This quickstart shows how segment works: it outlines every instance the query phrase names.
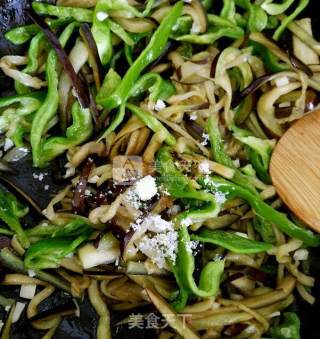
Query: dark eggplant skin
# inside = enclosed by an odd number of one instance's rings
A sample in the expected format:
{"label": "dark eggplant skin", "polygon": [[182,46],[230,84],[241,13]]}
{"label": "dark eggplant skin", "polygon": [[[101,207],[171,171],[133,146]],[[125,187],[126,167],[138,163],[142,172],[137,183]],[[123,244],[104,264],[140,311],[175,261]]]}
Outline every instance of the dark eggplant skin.
{"label": "dark eggplant skin", "polygon": [[[311,260],[310,267],[310,274],[316,278],[316,284],[313,290],[316,300],[315,305],[311,306],[301,300],[298,295],[293,308],[298,314],[301,320],[301,339],[318,339],[319,335],[317,327],[317,322],[320,311],[320,249],[313,249],[310,255]],[[4,39],[4,33],[11,28],[28,23],[30,23],[26,13],[30,0],[0,0],[0,57],[9,54],[19,54],[25,51],[26,45],[15,46]],[[79,300],[80,312],[80,317],[73,316],[65,318],[61,323],[54,336],[55,339],[70,339],[68,338],[87,339],[96,338],[96,332],[98,317],[85,297],[83,301]],[[32,173],[34,170],[31,165],[30,159],[25,159],[26,163],[20,164],[23,168],[15,178],[15,183],[20,184],[33,199],[41,203],[40,207],[44,208],[49,199],[51,194],[54,194],[59,187],[55,180],[51,181],[51,171],[46,180],[50,180],[50,188],[48,192],[41,188],[39,182],[33,178]],[[118,339],[143,339],[147,338],[152,339],[158,337],[154,331],[146,330],[132,329],[128,330],[125,326],[120,327],[116,327],[115,324],[122,319],[132,313],[138,314],[146,312],[146,309],[126,312],[112,312],[112,326],[113,338]],[[23,313],[18,323],[14,325],[11,334],[11,339],[37,339],[42,337],[44,333],[33,329]],[[61,291],[56,291],[52,296],[40,304],[40,312],[65,303],[72,298]],[[310,16],[313,21],[314,32],[317,39],[320,39],[320,17],[318,9],[318,1],[311,0],[308,8],[305,12],[303,16]],[[0,72],[0,97],[7,95],[13,87],[13,83]],[[12,297],[18,297],[20,289],[1,286],[1,294]],[[0,319],[4,319],[6,312],[0,307]],[[34,221],[30,218],[26,222],[30,224],[35,221],[37,217],[36,215]],[[47,0],[46,2],[54,3],[54,0]],[[0,177],[4,174],[0,173]]]}

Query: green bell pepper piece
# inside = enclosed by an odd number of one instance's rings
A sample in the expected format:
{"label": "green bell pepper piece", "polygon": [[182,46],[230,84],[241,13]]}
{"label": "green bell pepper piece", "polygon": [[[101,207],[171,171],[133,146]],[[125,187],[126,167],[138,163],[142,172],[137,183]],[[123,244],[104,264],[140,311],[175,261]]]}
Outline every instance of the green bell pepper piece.
{"label": "green bell pepper piece", "polygon": [[215,161],[223,165],[231,168],[235,168],[234,164],[231,158],[226,152],[224,149],[224,144],[220,134],[218,123],[218,118],[211,115],[210,115],[208,119],[207,125],[207,129],[209,136],[211,148],[211,152]]}
{"label": "green bell pepper piece", "polygon": [[117,72],[112,68],[110,68],[104,79],[103,83],[96,97],[97,102],[102,100],[110,93],[114,91],[119,85],[121,81],[121,78]]}
{"label": "green bell pepper piece", "polygon": [[278,61],[277,57],[265,47],[262,45],[254,41],[250,40],[248,44],[248,45],[253,47],[253,55],[255,55],[262,58],[263,61],[266,68],[269,72],[276,73],[290,70],[290,67],[286,64]]}
{"label": "green bell pepper piece", "polygon": [[[31,141],[34,165],[38,167],[45,167],[52,159],[61,154],[70,147],[83,143],[91,134],[93,129],[90,113],[88,109],[82,109],[78,103],[79,102],[74,103],[72,110],[73,124],[67,129],[65,137],[52,137],[46,140],[43,134],[48,124],[57,112],[59,99],[58,88],[58,74],[56,68],[58,64],[57,56],[54,50],[51,50],[48,56],[46,68],[46,74],[48,85],[48,91],[46,99],[36,113],[32,123],[30,143]],[[60,41],[63,47],[68,40],[77,24],[76,23],[72,23],[64,30],[60,38]]]}
{"label": "green bell pepper piece", "polygon": [[57,268],[62,259],[69,254],[74,252],[79,245],[90,237],[93,232],[91,226],[81,219],[76,219],[62,227],[55,227],[55,229],[51,228],[53,232],[50,239],[41,240],[31,245],[26,254],[24,260],[26,268],[36,269]]}
{"label": "green bell pepper piece", "polygon": [[28,212],[28,208],[23,206],[16,198],[13,194],[2,190],[0,190],[0,219],[5,222],[12,231],[17,235],[18,239],[23,247],[26,248],[30,245],[29,239],[28,238],[20,223],[19,219],[26,215]]}
{"label": "green bell pepper piece", "polygon": [[32,25],[28,25],[14,28],[5,33],[5,38],[12,43],[17,45],[22,44],[26,42],[39,32],[40,30],[38,26],[34,24],[30,24]]}
{"label": "green bell pepper piece", "polygon": [[64,19],[69,19],[71,18],[79,22],[92,22],[93,16],[93,11],[89,9],[70,7],[52,5],[38,2],[33,2],[32,5],[33,10],[38,14],[42,15],[51,16],[55,16]]}
{"label": "green bell pepper piece", "polygon": [[251,254],[268,251],[272,248],[272,244],[260,242],[242,237],[236,234],[225,231],[219,230],[214,230],[202,229],[196,234],[191,236],[191,239],[194,240],[219,246],[231,251],[235,253],[247,254]]}
{"label": "green bell pepper piece", "polygon": [[236,12],[236,8],[234,0],[223,0],[223,5],[222,9],[220,13],[220,17],[226,19],[231,22],[234,21]]}
{"label": "green bell pepper piece", "polygon": [[26,230],[26,232],[29,238],[32,237],[39,238],[46,237],[51,237],[52,234],[59,229],[60,229],[61,226],[54,225],[50,224],[40,224],[38,225]]}
{"label": "green bell pepper piece", "polygon": [[286,19],[282,21],[280,25],[274,33],[273,35],[273,39],[277,41],[278,41],[285,30],[290,23],[306,8],[309,3],[309,0],[300,0],[299,4],[296,8],[290,15],[286,17]]}
{"label": "green bell pepper piece", "polygon": [[250,132],[233,125],[231,128],[234,137],[248,147],[248,151],[249,159],[257,173],[259,178],[266,183],[270,183],[269,169],[269,165],[275,142],[274,140],[262,139],[256,137]]}
{"label": "green bell pepper piece", "polygon": [[24,261],[25,267],[28,269],[33,269],[38,270],[42,269],[55,268],[59,267],[60,261],[68,255],[74,252],[81,243],[88,239],[89,234],[84,234],[79,236],[73,241],[67,238],[56,238],[41,240],[31,245],[26,253]]}
{"label": "green bell pepper piece", "polygon": [[11,105],[15,105],[19,104],[19,106],[15,108],[16,114],[19,115],[27,115],[39,109],[45,97],[45,93],[43,92],[32,92],[34,93],[20,95],[16,95],[0,98],[0,108],[3,108]]}
{"label": "green bell pepper piece", "polygon": [[[56,69],[58,65],[58,58],[54,50],[51,50],[48,55],[46,66],[46,76],[48,87],[47,95],[44,102],[36,113],[33,122],[31,132],[31,136],[30,140],[32,148],[34,165],[37,166],[44,166],[46,162],[41,160],[42,146],[43,142],[42,139],[42,135],[50,121],[55,115],[57,111],[59,102],[58,83],[58,73]],[[70,23],[65,29],[61,35],[59,40],[62,46],[66,46],[65,45],[72,34],[76,26],[76,23]]]}
{"label": "green bell pepper piece", "polygon": [[288,219],[286,215],[276,210],[264,202],[259,196],[254,194],[247,189],[244,188],[228,181],[217,177],[211,177],[207,176],[207,177],[199,179],[199,183],[208,190],[222,194],[229,200],[237,197],[243,199],[248,202],[255,213],[257,215],[265,220],[274,224],[284,233],[291,237],[298,239],[304,242],[306,246],[315,247],[320,246],[320,236],[315,234],[311,231],[298,226]]}
{"label": "green bell pepper piece", "polygon": [[207,11],[212,8],[213,4],[213,0],[202,0],[200,1],[205,10]]}
{"label": "green bell pepper piece", "polygon": [[72,118],[73,122],[72,125],[67,128],[65,136],[57,136],[48,138],[42,145],[41,164],[49,163],[53,159],[59,155],[63,153],[70,148],[78,145],[82,143],[88,139],[91,135],[93,131],[93,127],[90,110],[81,108],[78,102],[75,102],[72,107]]}
{"label": "green bell pepper piece", "polygon": [[108,13],[114,11],[123,11],[130,12],[133,16],[138,17],[144,17],[149,15],[155,3],[155,0],[147,0],[146,3],[144,10],[141,12],[135,8],[135,7],[128,4],[128,2],[120,0],[113,0],[111,1],[103,1],[103,6],[100,6],[100,11],[102,11]]}
{"label": "green bell pepper piece", "polygon": [[59,226],[58,228],[52,235],[53,238],[60,237],[74,237],[82,234],[87,233],[92,229],[90,225],[88,223],[81,219],[76,219],[63,226],[64,227]]}
{"label": "green bell pepper piece", "polygon": [[199,35],[193,34],[189,34],[181,36],[176,38],[176,40],[181,41],[197,44],[203,45],[212,44],[221,38],[225,37],[233,39],[238,39],[243,37],[244,33],[242,29],[238,27],[215,27],[213,28],[209,28],[207,33]]}
{"label": "green bell pepper piece", "polygon": [[98,0],[94,10],[92,30],[92,34],[95,40],[99,54],[101,62],[104,65],[108,64],[111,60],[113,51],[112,47],[111,34],[110,26],[108,20],[102,20],[102,21],[98,19],[98,12],[105,12],[105,7],[109,1],[107,0]]}
{"label": "green bell pepper piece", "polygon": [[174,39],[180,36],[185,35],[189,33],[192,27],[193,21],[191,17],[186,15],[184,16],[179,17],[176,23],[172,28],[172,33],[171,31],[170,37]]}
{"label": "green bell pepper piece", "polygon": [[131,90],[141,73],[146,67],[160,56],[165,47],[174,24],[181,14],[183,6],[182,2],[176,3],[168,14],[161,23],[152,36],[148,46],[145,48],[126,73],[120,84],[111,95],[96,102],[108,110],[118,107],[128,99]]}
{"label": "green bell pepper piece", "polygon": [[10,136],[11,140],[12,140],[16,147],[23,147],[25,146],[24,139],[24,135],[30,130],[25,127],[20,125],[18,125],[15,130],[13,134],[11,135]]}
{"label": "green bell pepper piece", "polygon": [[211,148],[211,152],[214,160],[219,163],[230,168],[234,169],[235,173],[231,180],[239,185],[248,189],[254,194],[257,194],[255,187],[251,184],[247,177],[238,170],[235,166],[232,160],[229,156],[224,149],[224,144],[219,130],[218,121],[218,117],[210,115],[208,119],[207,124],[207,129],[209,136]]}
{"label": "green bell pepper piece", "polygon": [[[12,29],[5,33],[5,38],[11,42],[12,43],[17,45],[22,44],[26,42],[41,31],[40,27],[35,24],[31,24],[31,25],[20,26]],[[62,19],[47,19],[46,21],[50,28],[55,29],[68,23],[70,23],[70,18],[66,18]]]}
{"label": "green bell pepper piece", "polygon": [[30,237],[48,237],[46,238],[55,237],[66,237],[77,236],[85,232],[90,229],[89,224],[84,220],[77,218],[64,226],[60,226],[52,224],[40,224],[32,228],[26,230],[27,235]]}
{"label": "green bell pepper piece", "polygon": [[0,228],[0,234],[7,235],[11,236],[15,234],[11,231],[3,228]]}
{"label": "green bell pepper piece", "polygon": [[162,131],[163,131],[166,136],[165,140],[167,144],[171,146],[175,145],[176,141],[175,137],[165,128],[159,120],[150,113],[141,109],[139,107],[129,103],[126,106],[130,111],[145,123],[147,127],[148,127],[155,133]]}
{"label": "green bell pepper piece", "polygon": [[199,285],[198,287],[193,276],[195,269],[195,260],[192,251],[188,248],[188,244],[190,241],[190,237],[186,227],[181,227],[178,232],[178,249],[175,263],[172,267],[179,289],[179,295],[177,299],[173,304],[173,306],[176,310],[180,310],[184,308],[190,295],[195,295],[204,298],[216,295],[219,289],[220,282],[224,269],[224,260],[218,260],[210,262],[204,266],[200,274]]}
{"label": "green bell pepper piece", "polygon": [[264,10],[257,4],[252,4],[250,0],[236,0],[237,5],[247,10],[246,14],[248,17],[246,25],[248,33],[249,32],[259,32],[265,29],[268,23],[268,17]]}
{"label": "green bell pepper piece", "polygon": [[273,16],[281,14],[285,12],[295,1],[296,0],[284,0],[280,3],[277,3],[273,0],[266,0],[261,4],[261,8],[265,10],[269,15]]}
{"label": "green bell pepper piece", "polygon": [[[150,100],[155,103],[158,98],[164,100],[166,99],[175,93],[175,88],[172,83],[163,79],[159,74],[153,73],[147,73],[140,78],[131,90],[129,96],[134,98],[141,95],[144,92],[148,90],[150,93]],[[118,85],[121,80],[117,73],[112,70],[112,71],[108,73],[100,90],[97,95],[97,100],[107,93],[113,90]],[[154,131],[159,131],[160,124],[164,128],[162,124],[155,120],[155,119],[150,113],[146,112],[141,113],[141,108],[133,107],[133,113],[140,116],[140,117],[149,127],[149,123]],[[119,126],[123,120],[125,115],[125,106],[123,103],[119,108],[115,117],[101,138],[105,138]],[[169,145],[175,142],[173,137],[169,137]]]}
{"label": "green bell pepper piece", "polygon": [[[187,27],[185,22],[185,28],[183,31],[182,27],[177,26],[174,36],[178,41],[183,41],[196,44],[212,44],[217,40],[221,38],[226,37],[234,39],[238,39],[244,36],[244,30],[240,27],[234,24],[235,20],[230,20],[229,17],[233,15],[227,12],[219,16],[212,14],[207,15],[209,27],[205,34],[187,34],[190,32],[192,21]],[[188,30],[185,29],[188,27]]]}
{"label": "green bell pepper piece", "polygon": [[143,75],[137,82],[133,87],[130,93],[130,97],[139,97],[143,92],[149,91],[150,95],[149,97],[152,102],[156,102],[158,99],[165,100],[171,96],[176,92],[174,85],[168,80],[163,79],[159,74],[150,72]]}
{"label": "green bell pepper piece", "polygon": [[30,45],[28,52],[28,62],[27,66],[24,70],[24,72],[31,74],[37,71],[37,70],[39,66],[39,57],[41,50],[46,44],[46,39],[45,35],[41,32],[38,32],[35,37],[31,40]]}
{"label": "green bell pepper piece", "polygon": [[122,27],[122,26],[115,22],[110,19],[108,19],[109,26],[111,31],[116,35],[122,40],[123,40],[126,45],[133,46],[135,42],[134,41],[131,37]]}
{"label": "green bell pepper piece", "polygon": [[[28,52],[28,63],[26,67],[23,71],[23,72],[28,74],[32,74],[37,71],[37,70],[39,66],[39,57],[42,50],[46,43],[46,39],[44,34],[41,32],[39,32],[32,38]],[[17,81],[15,81],[15,88],[17,93],[20,94],[31,92],[31,90],[26,86],[22,84]]]}
{"label": "green bell pepper piece", "polygon": [[287,312],[283,314],[284,320],[284,321],[277,326],[271,327],[270,332],[271,335],[273,339],[300,339],[300,320],[296,313],[292,312]]}
{"label": "green bell pepper piece", "polygon": [[272,225],[272,223],[267,221],[262,218],[258,216],[255,216],[253,220],[253,226],[256,232],[258,232],[264,242],[270,243],[272,244],[276,244],[276,240]]}
{"label": "green bell pepper piece", "polygon": [[164,187],[173,198],[180,199],[189,203],[187,204],[193,203],[194,207],[179,214],[174,221],[177,224],[184,224],[185,220],[190,218],[193,222],[218,216],[222,202],[219,203],[214,195],[202,190],[196,190],[192,185],[192,183],[189,178],[182,174],[176,167],[168,147],[162,147],[158,152],[156,158],[156,171],[161,175],[157,179],[158,184]]}

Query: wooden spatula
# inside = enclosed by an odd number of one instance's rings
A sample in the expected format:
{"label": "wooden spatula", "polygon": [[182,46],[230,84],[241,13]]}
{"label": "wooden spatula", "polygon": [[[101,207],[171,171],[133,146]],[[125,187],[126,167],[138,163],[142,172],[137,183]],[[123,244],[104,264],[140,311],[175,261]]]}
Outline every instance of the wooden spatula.
{"label": "wooden spatula", "polygon": [[314,230],[320,233],[320,110],[310,113],[298,121],[282,136],[275,149],[271,159],[270,170],[272,181],[280,197],[289,208],[304,222]]}

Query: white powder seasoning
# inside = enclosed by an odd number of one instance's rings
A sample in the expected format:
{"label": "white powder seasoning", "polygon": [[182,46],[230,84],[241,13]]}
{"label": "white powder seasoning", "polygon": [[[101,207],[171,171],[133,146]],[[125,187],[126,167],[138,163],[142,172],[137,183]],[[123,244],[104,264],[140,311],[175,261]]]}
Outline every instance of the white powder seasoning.
{"label": "white powder seasoning", "polygon": [[173,230],[173,225],[172,223],[161,218],[161,216],[156,214],[150,214],[144,218],[140,218],[136,219],[135,223],[131,224],[131,228],[136,231],[138,230],[147,232],[148,231],[156,233],[161,233]]}
{"label": "white powder seasoning", "polygon": [[160,215],[152,214],[150,215],[149,215],[143,220],[142,225],[144,227],[146,227],[146,229],[152,232],[159,233],[165,232],[173,229],[173,224],[163,219],[162,219]]}
{"label": "white powder seasoning", "polygon": [[174,263],[176,259],[177,245],[178,239],[178,235],[176,231],[171,231],[164,233],[160,233],[151,238],[145,235],[140,241],[138,246],[139,250],[152,260],[160,269],[165,267],[166,261],[169,260]]}
{"label": "white powder seasoning", "polygon": [[139,209],[141,205],[141,203],[138,195],[134,190],[130,189],[125,193],[124,200],[131,206],[136,209]]}
{"label": "white powder seasoning", "polygon": [[134,189],[135,193],[139,196],[140,201],[145,201],[149,200],[155,196],[158,192],[155,179],[150,175],[147,176],[139,180],[135,183]]}
{"label": "white powder seasoning", "polygon": [[194,254],[194,253],[196,250],[199,243],[198,241],[189,241],[187,242],[186,243],[186,248],[189,253]]}

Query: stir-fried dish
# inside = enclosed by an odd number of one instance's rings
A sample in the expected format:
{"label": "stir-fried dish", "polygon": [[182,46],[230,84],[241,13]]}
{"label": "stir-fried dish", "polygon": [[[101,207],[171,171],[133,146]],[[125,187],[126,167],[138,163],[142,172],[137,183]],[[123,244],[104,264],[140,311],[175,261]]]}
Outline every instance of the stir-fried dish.
{"label": "stir-fried dish", "polygon": [[[221,1],[203,0],[168,1],[164,0],[59,0],[54,4],[33,2],[28,15],[33,23],[7,31],[6,38],[14,44],[27,44],[25,55],[8,55],[0,58],[0,70],[15,82],[12,95],[0,97],[0,127],[2,135],[3,170],[30,153],[37,172],[33,176],[41,186],[48,167],[58,160],[64,164],[60,174],[64,183],[61,190],[53,193],[48,184],[44,188],[52,198],[37,225],[23,221],[30,211],[22,197],[0,189],[0,263],[7,270],[0,284],[20,287],[20,298],[14,300],[0,294],[0,305],[8,311],[1,323],[1,339],[9,338],[12,327],[24,311],[31,324],[47,339],[52,337],[67,312],[44,317],[39,314],[38,306],[58,289],[63,290],[77,301],[88,297],[99,318],[96,335],[98,339],[112,338],[111,327],[122,325],[143,329],[152,324],[156,337],[163,338],[299,338],[300,321],[292,306],[297,296],[312,305],[315,300],[311,290],[315,282],[308,264],[309,249],[320,245],[320,237],[309,230],[286,209],[271,183],[269,173],[270,158],[277,141],[291,124],[317,106],[320,88],[320,44],[313,36],[311,19],[302,14],[309,0],[225,0]],[[113,311],[124,311],[121,322],[111,323]]]}

